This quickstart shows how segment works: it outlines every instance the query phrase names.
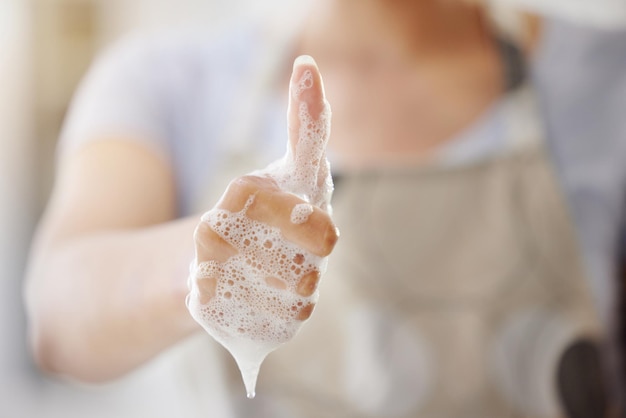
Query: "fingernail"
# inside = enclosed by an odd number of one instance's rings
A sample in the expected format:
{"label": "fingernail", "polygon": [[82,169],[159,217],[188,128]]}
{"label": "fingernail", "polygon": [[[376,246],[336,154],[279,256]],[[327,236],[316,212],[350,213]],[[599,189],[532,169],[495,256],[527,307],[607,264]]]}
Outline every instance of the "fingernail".
{"label": "fingernail", "polygon": [[315,307],[315,304],[309,304],[305,306],[299,311],[299,312],[296,317],[297,320],[303,321],[308,319],[311,315]]}
{"label": "fingernail", "polygon": [[331,225],[326,231],[323,240],[322,245],[325,247],[321,250],[324,257],[330,254],[334,248],[339,238],[340,234],[339,229],[335,226]]}
{"label": "fingernail", "polygon": [[320,274],[318,270],[314,270],[304,275],[301,279],[297,286],[296,291],[300,296],[308,297],[312,295],[315,291],[320,278]]}
{"label": "fingernail", "polygon": [[307,55],[300,55],[295,59],[294,64],[294,68],[299,65],[310,65],[317,66],[316,62],[315,61],[311,56]]}

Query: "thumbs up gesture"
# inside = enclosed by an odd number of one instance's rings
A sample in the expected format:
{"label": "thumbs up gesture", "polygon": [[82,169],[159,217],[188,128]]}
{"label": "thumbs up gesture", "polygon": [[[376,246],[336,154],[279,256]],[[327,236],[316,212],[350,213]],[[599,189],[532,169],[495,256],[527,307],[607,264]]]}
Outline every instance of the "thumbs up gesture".
{"label": "thumbs up gesture", "polygon": [[246,377],[245,368],[257,370],[266,354],[293,338],[304,321],[311,315],[318,298],[317,289],[319,280],[326,267],[326,258],[331,252],[338,238],[338,232],[330,217],[330,199],[333,187],[325,151],[330,131],[330,108],[325,98],[321,74],[312,58],[303,55],[295,61],[290,84],[288,115],[289,138],[286,155],[266,168],[233,180],[216,206],[204,215],[195,232],[196,260],[192,265],[187,305],[193,317],[204,329],[232,353]]}

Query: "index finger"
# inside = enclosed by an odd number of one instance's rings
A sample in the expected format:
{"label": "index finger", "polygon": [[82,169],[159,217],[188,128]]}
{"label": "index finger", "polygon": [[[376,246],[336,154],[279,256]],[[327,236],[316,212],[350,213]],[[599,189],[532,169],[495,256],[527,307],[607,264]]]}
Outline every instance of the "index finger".
{"label": "index finger", "polygon": [[290,84],[288,115],[289,141],[287,161],[291,166],[290,170],[292,178],[293,192],[309,197],[316,196],[320,187],[327,181],[328,171],[326,164],[326,146],[330,132],[330,107],[325,98],[322,78],[316,63],[310,56],[300,56],[295,60]]}

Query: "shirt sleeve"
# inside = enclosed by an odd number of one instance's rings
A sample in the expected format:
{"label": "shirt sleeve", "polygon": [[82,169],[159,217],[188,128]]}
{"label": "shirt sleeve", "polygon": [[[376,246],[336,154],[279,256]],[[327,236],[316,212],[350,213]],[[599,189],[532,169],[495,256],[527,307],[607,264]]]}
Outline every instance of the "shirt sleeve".
{"label": "shirt sleeve", "polygon": [[162,71],[154,71],[161,66],[162,56],[157,45],[142,38],[132,38],[119,43],[98,57],[81,83],[70,106],[60,137],[57,152],[58,159],[88,142],[110,138],[123,139],[141,142],[162,154],[167,155],[168,126],[167,109],[167,80]]}
{"label": "shirt sleeve", "polygon": [[552,152],[564,174],[566,182],[574,189],[593,186],[612,200],[615,208],[624,201],[626,186],[626,118],[622,115],[626,104],[626,29],[614,30],[599,30],[552,19],[547,22],[545,30],[545,40],[538,53],[533,70],[542,106]]}

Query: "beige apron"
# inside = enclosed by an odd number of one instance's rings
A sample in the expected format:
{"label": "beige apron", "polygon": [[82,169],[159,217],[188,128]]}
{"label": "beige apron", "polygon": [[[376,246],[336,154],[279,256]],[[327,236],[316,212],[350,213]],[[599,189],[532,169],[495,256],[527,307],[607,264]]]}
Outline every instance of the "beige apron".
{"label": "beige apron", "polygon": [[[255,402],[236,402],[237,416],[306,417],[349,417],[500,418],[506,417],[549,418],[566,417],[556,384],[559,361],[567,348],[580,339],[600,343],[603,335],[589,293],[569,215],[550,167],[541,137],[521,139],[517,123],[536,119],[528,90],[523,89],[512,96],[507,126],[510,139],[504,152],[480,162],[451,167],[435,166],[344,175],[337,188],[333,204],[335,220],[343,232],[320,288],[320,301],[311,319],[295,339],[268,357],[262,368]],[[235,368],[229,376],[235,392],[244,393]]]}
{"label": "beige apron", "polygon": [[[269,356],[260,371],[256,400],[246,401],[240,374],[228,353],[206,335],[195,338],[179,350],[190,378],[188,392],[198,393],[198,409],[218,417],[290,417],[559,418],[567,416],[557,390],[558,366],[566,349],[581,339],[601,344],[604,336],[591,300],[569,214],[547,158],[531,89],[523,88],[510,95],[504,119],[506,146],[479,162],[344,174],[333,199],[334,216],[342,234],[320,286],[320,300],[312,317],[295,339]],[[233,132],[235,150],[223,158],[224,174],[212,182],[210,190],[223,190],[229,179],[258,167],[258,162],[241,156],[250,154],[250,132]],[[251,104],[246,123],[236,125],[250,131],[259,122]],[[206,210],[218,199],[216,193],[206,193],[198,206]],[[255,88],[245,88],[262,101],[264,76]],[[261,73],[276,73],[276,61]]]}

